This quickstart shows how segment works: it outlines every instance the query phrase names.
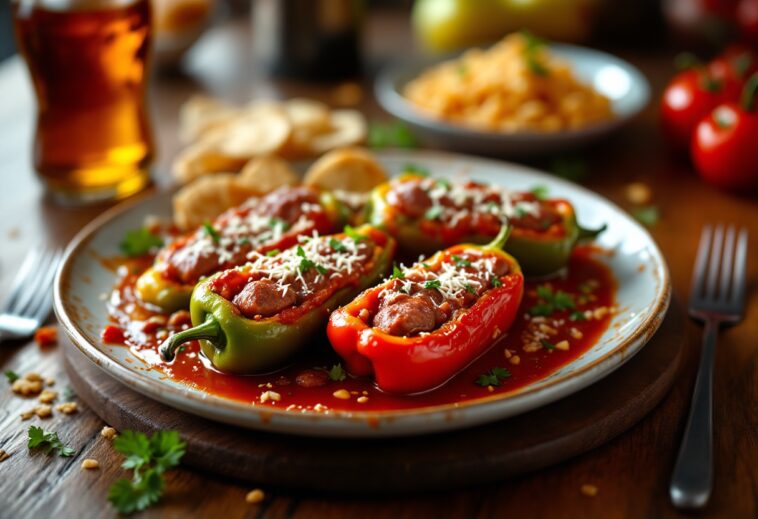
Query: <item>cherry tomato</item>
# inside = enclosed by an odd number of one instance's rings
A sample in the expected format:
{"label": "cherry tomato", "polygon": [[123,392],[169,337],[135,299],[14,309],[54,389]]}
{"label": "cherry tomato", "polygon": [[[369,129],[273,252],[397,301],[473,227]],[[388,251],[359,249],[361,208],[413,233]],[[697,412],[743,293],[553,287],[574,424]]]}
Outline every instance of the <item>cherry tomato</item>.
{"label": "cherry tomato", "polygon": [[754,46],[758,47],[758,0],[740,0],[737,6],[735,16],[742,40]]}
{"label": "cherry tomato", "polygon": [[718,106],[697,125],[691,147],[692,159],[701,177],[721,188],[754,192],[758,189],[758,162],[755,157],[758,147],[758,113],[755,108],[755,94],[758,89],[758,73],[754,73],[746,84],[742,103],[727,102]]}
{"label": "cherry tomato", "polygon": [[720,83],[699,69],[689,69],[677,74],[669,84],[663,93],[661,107],[661,117],[664,131],[669,141],[677,148],[684,150],[688,149],[693,131],[699,121],[724,100],[722,95]]}
{"label": "cherry tomato", "polygon": [[724,100],[729,100],[738,101],[747,78],[754,72],[758,71],[758,58],[752,50],[745,46],[741,45],[731,45],[720,55],[707,64],[706,69],[708,73],[713,79],[721,84],[722,88],[721,94]]}

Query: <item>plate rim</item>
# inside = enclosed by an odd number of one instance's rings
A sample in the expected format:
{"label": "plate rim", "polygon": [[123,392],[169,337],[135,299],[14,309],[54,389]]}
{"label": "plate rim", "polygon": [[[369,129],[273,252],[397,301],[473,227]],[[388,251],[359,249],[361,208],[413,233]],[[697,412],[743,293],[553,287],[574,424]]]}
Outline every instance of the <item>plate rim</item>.
{"label": "plate rim", "polygon": [[564,43],[551,43],[549,48],[562,52],[576,53],[595,56],[617,65],[621,65],[634,77],[635,83],[640,87],[641,101],[631,113],[579,129],[564,130],[555,132],[518,131],[510,133],[481,130],[463,125],[458,125],[428,116],[414,108],[402,95],[395,84],[399,81],[398,76],[409,68],[426,68],[460,56],[471,48],[489,48],[489,46],[468,48],[464,51],[436,56],[415,56],[399,61],[394,62],[381,68],[374,82],[373,91],[381,107],[391,114],[409,123],[452,138],[464,139],[477,139],[497,143],[507,141],[514,144],[523,142],[540,143],[547,143],[562,139],[580,139],[598,136],[617,129],[641,114],[651,102],[651,88],[649,80],[638,68],[629,62],[610,53],[588,47]]}
{"label": "plate rim", "polygon": [[[313,437],[364,436],[405,436],[461,428],[506,418],[536,408],[574,393],[609,375],[627,361],[643,347],[657,331],[667,312],[672,293],[669,269],[664,256],[648,231],[627,215],[628,221],[647,237],[660,261],[661,273],[660,288],[652,305],[653,309],[631,334],[619,339],[619,344],[611,351],[574,372],[550,379],[548,383],[540,385],[545,379],[507,393],[500,393],[462,402],[425,406],[408,409],[372,411],[350,411],[330,409],[328,414],[313,411],[295,412],[269,407],[257,407],[211,393],[196,394],[164,383],[120,363],[87,339],[82,329],[67,310],[64,292],[70,280],[74,261],[99,231],[110,222],[148,200],[170,196],[171,188],[145,192],[104,211],[80,230],[66,248],[63,259],[56,273],[53,290],[53,306],[56,317],[76,348],[109,375],[153,399],[196,415],[249,428]],[[296,420],[301,423],[319,421],[364,422],[371,426],[376,422],[400,424],[405,417],[433,417],[441,413],[481,411],[488,406],[510,402],[516,410],[506,414],[494,412],[495,417],[463,420],[458,423],[442,418],[446,426],[436,428],[434,419],[421,426],[409,426],[410,431],[376,427],[373,434],[352,429],[341,431],[334,429],[291,431],[286,423],[277,427],[272,419]],[[408,160],[412,155],[417,160],[456,160],[536,175],[535,184],[542,179],[601,199],[619,213],[626,214],[622,209],[605,197],[582,186],[527,166],[511,162],[437,150],[383,150],[374,152],[380,160]],[[206,404],[211,402],[230,414],[229,418],[190,407],[191,403]],[[239,412],[260,418],[260,423],[232,419]],[[561,395],[553,399],[554,393]]]}

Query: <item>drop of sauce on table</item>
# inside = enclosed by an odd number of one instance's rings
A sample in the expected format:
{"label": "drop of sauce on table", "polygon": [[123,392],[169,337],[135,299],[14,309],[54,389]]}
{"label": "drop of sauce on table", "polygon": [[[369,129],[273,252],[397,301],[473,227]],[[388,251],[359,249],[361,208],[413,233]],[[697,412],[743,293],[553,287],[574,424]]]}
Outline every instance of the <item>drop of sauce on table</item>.
{"label": "drop of sauce on table", "polygon": [[[113,322],[122,331],[124,345],[138,358],[171,379],[207,393],[259,407],[285,409],[295,412],[340,410],[347,411],[381,411],[406,410],[443,405],[455,406],[478,399],[514,392],[527,385],[543,379],[587,352],[607,329],[613,312],[616,284],[608,267],[596,259],[602,252],[591,246],[579,246],[574,251],[563,276],[543,281],[527,281],[521,307],[513,326],[487,352],[440,387],[420,394],[400,395],[386,393],[376,387],[372,379],[348,377],[340,381],[328,379],[321,387],[303,387],[295,381],[306,370],[329,370],[340,362],[325,336],[316,338],[290,365],[269,374],[242,376],[223,373],[213,368],[201,353],[197,342],[189,343],[171,364],[161,361],[157,349],[167,331],[142,332],[146,320],[159,314],[141,305],[134,295],[134,285],[139,275],[153,262],[150,257],[122,261],[118,270],[120,279],[110,298],[109,309]],[[545,286],[553,293],[561,291],[571,296],[575,307],[555,311],[548,317],[529,314],[544,301]],[[511,376],[485,386],[482,377],[497,367],[507,369]]]}

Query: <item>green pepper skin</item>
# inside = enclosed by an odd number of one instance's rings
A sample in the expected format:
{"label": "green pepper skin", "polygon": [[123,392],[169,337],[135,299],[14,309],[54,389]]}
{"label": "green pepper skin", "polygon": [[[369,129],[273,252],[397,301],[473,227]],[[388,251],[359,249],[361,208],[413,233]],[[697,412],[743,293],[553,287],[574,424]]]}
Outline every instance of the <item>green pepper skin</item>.
{"label": "green pepper skin", "polygon": [[[547,202],[557,204],[562,216],[562,225],[565,231],[561,236],[552,236],[513,227],[510,237],[505,247],[505,251],[514,256],[527,276],[534,277],[542,277],[557,273],[567,265],[573,249],[579,240],[593,238],[605,229],[605,225],[600,230],[590,230],[582,228],[578,225],[575,212],[571,204],[563,200],[552,200]],[[371,193],[364,218],[369,224],[386,230],[396,238],[401,252],[414,256],[420,254],[427,255],[459,243],[487,244],[494,236],[481,234],[467,235],[456,241],[447,240],[441,235],[424,233],[416,221],[398,213],[388,202],[386,196],[391,184],[385,183],[375,188]],[[401,177],[414,177],[406,174]]]}
{"label": "green pepper skin", "polygon": [[[331,312],[351,300],[358,294],[382,279],[389,271],[395,251],[395,241],[389,236],[375,229],[364,227],[355,231],[372,239],[381,249],[371,270],[355,284],[338,290],[323,303],[306,311],[293,322],[283,322],[276,316],[259,320],[249,319],[241,315],[234,304],[211,290],[212,280],[224,273],[219,273],[200,282],[193,291],[189,308],[194,328],[175,334],[160,347],[161,354],[165,360],[171,360],[178,345],[189,340],[200,339],[201,350],[214,366],[221,371],[237,374],[260,373],[276,369],[303,348],[313,341],[313,337],[322,333]],[[381,236],[385,243],[378,243],[376,236]]]}
{"label": "green pepper skin", "polygon": [[[165,266],[160,252],[154,264],[139,277],[136,283],[136,294],[141,301],[154,306],[164,313],[169,313],[188,308],[190,304],[191,295],[195,284],[184,284],[166,277],[162,271]],[[331,224],[326,228],[318,228],[319,232],[332,232],[343,227],[348,222],[351,215],[349,208],[335,197],[332,193],[324,191],[319,194],[319,203]],[[268,249],[285,248],[276,244],[272,244]]]}

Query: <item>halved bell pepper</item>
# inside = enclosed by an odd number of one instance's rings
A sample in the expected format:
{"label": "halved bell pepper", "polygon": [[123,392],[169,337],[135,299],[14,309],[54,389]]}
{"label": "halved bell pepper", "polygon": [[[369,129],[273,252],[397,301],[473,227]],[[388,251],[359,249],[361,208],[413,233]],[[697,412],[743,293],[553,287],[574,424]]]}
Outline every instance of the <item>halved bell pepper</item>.
{"label": "halved bell pepper", "polygon": [[[224,238],[230,219],[238,209],[231,209],[217,218],[210,227],[218,236],[207,237],[208,229],[204,227],[172,242],[159,251],[154,264],[139,277],[136,283],[136,294],[142,302],[152,305],[165,312],[171,312],[188,307],[193,289],[199,278],[194,278],[190,280],[182,279],[170,267],[170,256],[182,248],[195,246],[197,240],[211,240],[218,242]],[[285,233],[279,240],[266,243],[252,249],[258,252],[266,252],[272,250],[282,250],[292,246],[300,235],[310,235],[314,230],[320,234],[328,234],[342,228],[350,214],[348,208],[328,192],[321,192],[316,195],[320,209],[309,211],[311,223],[298,231]],[[203,275],[205,276],[234,267],[246,261],[243,256],[240,262],[230,261],[221,262]],[[236,240],[250,240],[251,236],[236,236]],[[269,197],[279,196],[279,191],[265,195]],[[293,213],[291,223],[301,215]],[[280,221],[273,218],[274,225]]]}
{"label": "halved bell pepper", "polygon": [[[367,226],[350,231],[350,237],[370,240],[374,246],[373,256],[362,270],[342,279],[337,279],[313,294],[300,304],[286,309],[270,317],[250,319],[241,314],[237,306],[214,290],[214,283],[224,276],[242,274],[243,278],[251,273],[252,266],[248,265],[219,273],[198,283],[193,292],[190,303],[190,312],[194,327],[171,336],[160,346],[160,352],[165,361],[172,360],[178,347],[188,341],[199,340],[202,352],[218,370],[231,373],[246,374],[268,371],[278,367],[321,333],[331,311],[352,299],[356,294],[380,280],[389,270],[395,250],[395,240],[385,233]],[[338,240],[345,238],[345,233],[313,239]]]}
{"label": "halved bell pepper", "polygon": [[[497,234],[501,226],[502,217],[493,213],[482,213],[474,227],[467,220],[472,214],[467,210],[461,211],[461,217],[453,224],[436,220],[427,214],[417,217],[411,217],[401,211],[388,200],[388,194],[394,186],[404,182],[423,182],[427,177],[411,173],[406,173],[372,190],[366,213],[366,221],[377,227],[384,228],[397,239],[400,252],[409,255],[429,254],[458,243],[487,243]],[[516,258],[525,273],[530,276],[544,276],[555,273],[566,266],[574,246],[580,240],[595,238],[605,227],[595,230],[585,229],[578,225],[575,211],[571,203],[563,199],[540,200],[528,193],[519,193],[520,197],[529,199],[551,215],[550,219],[537,229],[527,225],[528,215],[509,215],[509,223],[513,229],[505,249]]]}
{"label": "halved bell pepper", "polygon": [[372,320],[378,307],[382,291],[388,289],[393,280],[389,280],[364,292],[349,304],[332,313],[327,328],[327,334],[334,349],[342,358],[349,373],[358,376],[373,376],[378,387],[387,392],[408,394],[426,391],[443,384],[485,352],[513,323],[523,295],[524,279],[518,264],[513,257],[501,250],[508,235],[508,228],[504,225],[496,239],[486,245],[457,245],[440,252],[410,269],[439,269],[442,263],[454,261],[464,252],[474,250],[501,258],[507,262],[509,270],[481,294],[472,305],[455,311],[449,320],[433,331],[411,336],[395,336],[372,326]]}

